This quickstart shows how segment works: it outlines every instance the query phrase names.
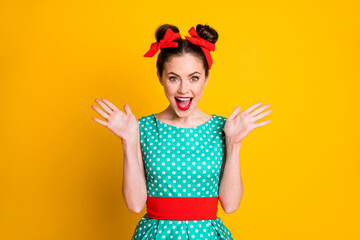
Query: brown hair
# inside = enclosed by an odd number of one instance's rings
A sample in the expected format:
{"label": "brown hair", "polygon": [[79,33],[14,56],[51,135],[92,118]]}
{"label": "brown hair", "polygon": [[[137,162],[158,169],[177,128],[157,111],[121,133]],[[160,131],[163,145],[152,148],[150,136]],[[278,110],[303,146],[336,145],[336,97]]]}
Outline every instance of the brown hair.
{"label": "brown hair", "polygon": [[[174,42],[178,42],[178,47],[168,48],[162,48],[158,56],[156,66],[159,73],[160,77],[162,77],[165,62],[172,60],[170,59],[175,56],[179,56],[186,53],[191,53],[198,57],[202,60],[205,71],[205,77],[209,76],[209,67],[204,54],[200,46],[199,45],[195,45],[190,42],[186,39],[175,39]],[[215,44],[218,39],[218,34],[216,30],[207,25],[198,24],[196,27],[196,31],[199,36],[200,37],[210,42]],[[164,36],[169,27],[174,33],[178,33],[179,29],[176,26],[168,24],[163,24],[156,29],[155,36],[158,43]]]}

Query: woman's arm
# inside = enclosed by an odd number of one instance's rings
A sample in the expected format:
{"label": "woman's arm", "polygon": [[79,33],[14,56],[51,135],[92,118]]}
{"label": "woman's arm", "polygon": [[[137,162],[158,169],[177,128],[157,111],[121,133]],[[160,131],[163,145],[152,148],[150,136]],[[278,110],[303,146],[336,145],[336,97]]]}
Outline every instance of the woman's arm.
{"label": "woman's arm", "polygon": [[234,110],[228,118],[227,117],[226,123],[223,129],[226,137],[225,158],[226,164],[225,162],[222,179],[220,183],[219,196],[220,201],[223,208],[226,213],[230,213],[235,211],[238,209],[243,193],[243,183],[241,178],[240,165],[240,154],[241,142],[248,133],[252,130],[269,123],[270,119],[262,122],[254,123],[273,111],[270,109],[262,113],[261,112],[271,105],[267,104],[257,109],[263,103],[259,102],[246,109],[246,110],[240,113],[240,106],[236,106]]}
{"label": "woman's arm", "polygon": [[147,197],[147,192],[145,174],[141,150],[140,140],[140,136],[139,131],[137,138],[125,140],[122,140],[123,151],[124,155],[123,176],[122,192],[127,206],[129,210],[136,213],[140,213],[144,208],[146,203]]}
{"label": "woman's arm", "polygon": [[101,120],[94,117],[92,119],[110,130],[122,140],[122,144],[124,156],[123,177],[122,192],[128,209],[136,213],[142,212],[147,199],[147,193],[145,175],[141,150],[139,128],[139,122],[131,111],[130,107],[127,103],[124,106],[125,113],[118,109],[115,105],[103,97],[101,101],[97,99],[94,100],[103,108],[103,110],[93,105],[92,108],[103,117],[106,121]]}
{"label": "woman's arm", "polygon": [[227,214],[231,213],[237,210],[240,204],[242,198],[243,192],[243,184],[241,176],[240,163],[240,152],[241,144],[234,144],[230,138],[226,137],[226,143],[224,155],[225,158],[223,167],[222,174],[220,177],[219,195],[219,199],[221,203],[222,207]]}

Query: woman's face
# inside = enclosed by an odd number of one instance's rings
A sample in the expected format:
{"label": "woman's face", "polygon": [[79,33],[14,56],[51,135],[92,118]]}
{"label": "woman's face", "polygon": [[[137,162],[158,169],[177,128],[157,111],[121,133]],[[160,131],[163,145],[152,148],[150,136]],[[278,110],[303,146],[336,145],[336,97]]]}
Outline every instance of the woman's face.
{"label": "woman's face", "polygon": [[197,110],[197,105],[203,94],[204,88],[207,84],[209,77],[205,78],[205,71],[203,64],[199,58],[191,54],[185,54],[180,56],[174,57],[169,61],[165,63],[162,78],[160,78],[159,73],[157,73],[160,82],[163,86],[167,97],[175,113],[180,117],[187,117],[195,110]]}

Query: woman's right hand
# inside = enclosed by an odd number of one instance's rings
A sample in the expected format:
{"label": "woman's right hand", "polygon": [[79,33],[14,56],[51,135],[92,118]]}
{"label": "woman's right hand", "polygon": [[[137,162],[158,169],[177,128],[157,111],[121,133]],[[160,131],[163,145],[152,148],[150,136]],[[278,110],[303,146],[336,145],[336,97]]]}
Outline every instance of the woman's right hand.
{"label": "woman's right hand", "polygon": [[123,140],[128,141],[132,141],[136,140],[138,136],[138,132],[139,128],[137,119],[132,113],[128,104],[125,104],[124,107],[125,113],[120,110],[113,104],[109,101],[103,98],[101,100],[95,99],[95,101],[102,107],[104,111],[96,106],[92,105],[92,108],[104,118],[108,122],[97,119],[98,118],[92,117],[92,119],[112,131],[112,132]]}

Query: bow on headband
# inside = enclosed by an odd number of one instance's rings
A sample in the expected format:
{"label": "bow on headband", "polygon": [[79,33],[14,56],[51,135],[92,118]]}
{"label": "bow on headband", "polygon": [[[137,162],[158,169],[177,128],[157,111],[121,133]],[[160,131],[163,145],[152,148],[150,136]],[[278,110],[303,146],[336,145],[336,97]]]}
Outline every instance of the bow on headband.
{"label": "bow on headband", "polygon": [[[144,56],[145,57],[151,57],[155,55],[160,49],[165,48],[174,47],[178,47],[178,43],[177,42],[173,42],[173,40],[180,38],[181,38],[180,33],[175,33],[169,28],[166,32],[163,38],[159,42],[155,42],[151,44],[150,50],[148,50]],[[204,39],[199,36],[198,35],[194,27],[193,27],[188,31],[191,36],[192,37],[186,36],[184,37],[193,44],[195,45],[199,45],[204,53],[208,64],[210,70],[213,62],[210,52],[215,50],[215,44],[212,43]]]}
{"label": "bow on headband", "polygon": [[215,44],[208,41],[198,36],[198,35],[194,27],[193,27],[188,31],[191,36],[192,37],[185,36],[185,38],[193,44],[195,45],[199,45],[204,53],[208,63],[209,67],[210,70],[213,62],[210,52],[215,50]]}
{"label": "bow on headband", "polygon": [[178,47],[178,43],[177,42],[173,42],[173,40],[180,38],[181,38],[180,33],[174,33],[169,27],[166,32],[163,38],[159,42],[155,42],[151,44],[150,50],[147,50],[149,51],[145,53],[144,57],[151,57],[155,55],[161,48]]}

